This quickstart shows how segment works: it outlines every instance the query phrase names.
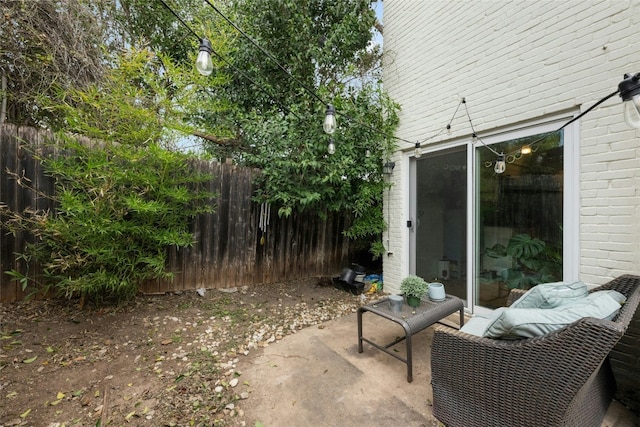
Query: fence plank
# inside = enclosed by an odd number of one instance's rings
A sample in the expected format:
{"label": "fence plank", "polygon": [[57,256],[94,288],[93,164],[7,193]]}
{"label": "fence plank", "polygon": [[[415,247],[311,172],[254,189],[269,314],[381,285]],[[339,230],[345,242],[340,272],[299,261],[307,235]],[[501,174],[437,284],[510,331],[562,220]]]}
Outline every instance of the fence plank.
{"label": "fence plank", "polygon": [[[17,127],[12,125],[0,126],[0,203],[7,205],[9,209],[15,210],[15,180],[10,176],[10,172],[16,170],[17,131]],[[7,229],[3,227],[0,239],[0,276],[2,280],[2,286],[0,286],[0,301],[15,301],[18,297],[18,288],[16,283],[6,272],[15,268],[15,237],[8,233]],[[3,225],[8,219],[5,215],[0,218]]]}

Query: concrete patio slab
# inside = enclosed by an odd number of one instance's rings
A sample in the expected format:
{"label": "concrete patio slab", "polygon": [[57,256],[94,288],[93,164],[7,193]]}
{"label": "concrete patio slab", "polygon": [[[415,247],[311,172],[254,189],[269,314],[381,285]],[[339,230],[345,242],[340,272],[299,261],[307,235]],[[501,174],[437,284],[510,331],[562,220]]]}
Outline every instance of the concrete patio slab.
{"label": "concrete patio slab", "polygon": [[[406,364],[365,343],[363,353],[358,353],[357,320],[355,314],[316,326],[307,328],[265,348],[262,353],[251,360],[249,368],[244,370],[241,380],[248,383],[251,388],[250,400],[243,406],[248,427],[260,422],[266,427],[321,426],[348,427],[352,426],[385,427],[395,425],[423,427],[440,425],[431,412],[432,395],[430,383],[430,349],[433,327],[413,335],[413,383],[407,382]],[[363,335],[378,343],[385,344],[404,334],[399,325],[374,315],[365,314],[363,318]],[[638,425],[638,418],[619,403],[613,401],[602,427],[630,427]],[[402,341],[393,348],[404,357],[406,345]],[[444,320],[453,325],[457,325],[457,314]]]}

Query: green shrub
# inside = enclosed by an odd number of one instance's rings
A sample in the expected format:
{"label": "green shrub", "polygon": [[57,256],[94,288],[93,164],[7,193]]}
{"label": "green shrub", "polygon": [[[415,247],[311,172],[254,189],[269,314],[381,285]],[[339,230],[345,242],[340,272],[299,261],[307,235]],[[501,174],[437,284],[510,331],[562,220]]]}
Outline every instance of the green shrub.
{"label": "green shrub", "polygon": [[20,225],[38,239],[27,247],[23,257],[38,261],[45,271],[41,284],[67,297],[79,296],[97,299],[126,299],[136,294],[140,285],[147,280],[170,277],[172,273],[166,270],[167,251],[171,247],[182,248],[190,246],[195,242],[189,228],[192,218],[198,214],[212,211],[212,194],[207,192],[204,185],[212,177],[195,171],[190,165],[186,155],[165,150],[155,145],[144,147],[106,144],[100,147],[90,147],[65,137],[63,155],[41,159],[43,167],[55,180],[55,212],[23,212]]}

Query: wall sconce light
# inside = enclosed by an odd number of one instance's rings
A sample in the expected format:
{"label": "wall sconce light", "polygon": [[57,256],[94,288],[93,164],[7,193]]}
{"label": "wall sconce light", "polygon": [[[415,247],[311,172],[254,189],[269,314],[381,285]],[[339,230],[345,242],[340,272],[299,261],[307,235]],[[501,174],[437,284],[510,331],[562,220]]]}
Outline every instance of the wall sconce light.
{"label": "wall sconce light", "polygon": [[383,164],[383,174],[386,175],[391,175],[395,166],[395,162],[387,162]]}
{"label": "wall sconce light", "polygon": [[196,67],[198,71],[201,75],[207,76],[211,74],[213,70],[213,65],[211,57],[211,54],[213,51],[211,44],[209,40],[204,37],[201,41],[199,48],[199,51],[196,62]]}
{"label": "wall sconce light", "polygon": [[334,133],[336,129],[337,125],[335,115],[335,107],[331,104],[327,104],[325,119],[323,125],[324,132],[330,135]]}
{"label": "wall sconce light", "polygon": [[640,129],[640,73],[636,73],[635,75],[625,74],[624,80],[618,84],[619,94],[623,101],[624,115],[625,120],[628,125],[635,128]]}

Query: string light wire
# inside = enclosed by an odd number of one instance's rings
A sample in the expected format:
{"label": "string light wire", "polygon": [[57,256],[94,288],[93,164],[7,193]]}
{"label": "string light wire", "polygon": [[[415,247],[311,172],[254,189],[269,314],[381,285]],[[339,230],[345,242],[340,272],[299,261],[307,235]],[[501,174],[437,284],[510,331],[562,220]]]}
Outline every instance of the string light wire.
{"label": "string light wire", "polygon": [[312,96],[325,105],[327,104],[319,95],[309,88],[293,75],[270,53],[262,47],[240,28],[224,14],[209,0],[204,1],[219,15],[237,31],[271,60],[286,74]]}
{"label": "string light wire", "polygon": [[[544,133],[542,136],[531,143],[526,145],[532,149],[533,152],[537,150],[536,144],[546,139],[548,136],[558,132],[590,112],[601,104],[619,93],[619,89],[602,98],[590,107],[575,117],[569,120],[560,127],[554,131]],[[463,103],[465,103],[465,108],[472,132],[478,141],[482,143],[482,145],[498,157],[506,159],[510,163],[520,158],[522,152],[522,148],[505,154],[503,153],[499,153],[487,144],[476,134],[466,103],[463,98]],[[491,167],[494,162],[486,162],[486,167]]]}
{"label": "string light wire", "polygon": [[[324,105],[328,105],[319,95],[309,88],[293,75],[269,52],[260,45],[221,11],[209,0],[204,1],[221,17],[238,32],[272,61],[276,66],[314,98]],[[403,138],[394,135],[390,135],[366,123],[360,121],[346,114],[336,111],[336,115],[340,116],[348,121],[369,129],[386,138],[399,140],[413,145],[414,143]],[[232,68],[236,72],[256,86],[271,99],[287,112],[293,114],[300,120],[299,116],[273,98],[273,96],[265,91],[262,87],[247,75],[232,64],[218,53],[213,51],[216,56]],[[202,38],[172,9],[167,4],[164,0],[159,0],[199,41]],[[457,114],[460,105],[459,103],[453,115],[446,128],[442,129],[437,133],[423,140],[425,142],[438,136],[451,127],[451,123]],[[464,99],[460,103],[464,103]]]}
{"label": "string light wire", "polygon": [[[231,26],[267,57],[290,78],[314,98],[323,104],[328,105],[319,95],[304,84],[288,70],[269,52],[260,45],[222,12],[209,0],[204,1]],[[462,98],[447,125],[436,133],[416,143],[421,144],[437,137],[446,130],[451,131],[451,125],[457,114],[461,104],[464,104],[465,110],[473,137],[487,149],[499,158],[514,158],[522,151],[519,149],[509,153],[499,153],[481,139],[477,134],[465,98]],[[579,115],[571,119],[555,131],[546,133],[541,137],[528,145],[535,151],[535,145],[550,135],[563,129],[567,126],[585,115],[607,100],[620,93],[618,89],[600,100]],[[236,72],[248,80],[275,102],[288,113],[292,114],[301,120],[297,114],[279,102],[260,85],[218,53],[213,51],[216,56],[228,65]],[[336,111],[336,114],[351,122],[367,128],[385,137],[405,142],[414,146],[414,142],[394,135],[390,135],[366,123],[360,121],[346,114]],[[168,6],[164,0],[159,0],[197,39],[202,40],[195,31],[172,9]]]}
{"label": "string light wire", "polygon": [[[280,69],[289,77],[314,98],[324,105],[328,104],[315,92],[309,88],[298,79],[285,67],[269,52],[261,46],[251,37],[223,13],[209,0],[204,1],[219,15],[254,46],[260,50],[265,55]],[[411,142],[402,138],[393,135],[389,135],[382,131],[339,111],[335,111],[335,114],[351,122],[374,131],[378,134],[387,138],[396,139],[404,142],[411,143]]]}
{"label": "string light wire", "polygon": [[[279,101],[271,94],[265,90],[262,86],[220,54],[213,49],[211,49],[212,53],[242,77],[249,81],[251,83],[270,99],[274,102],[286,113],[294,115],[298,120],[302,120],[300,116],[288,108]],[[203,39],[163,0],[159,0],[161,4],[173,14],[186,29],[200,41]]]}

